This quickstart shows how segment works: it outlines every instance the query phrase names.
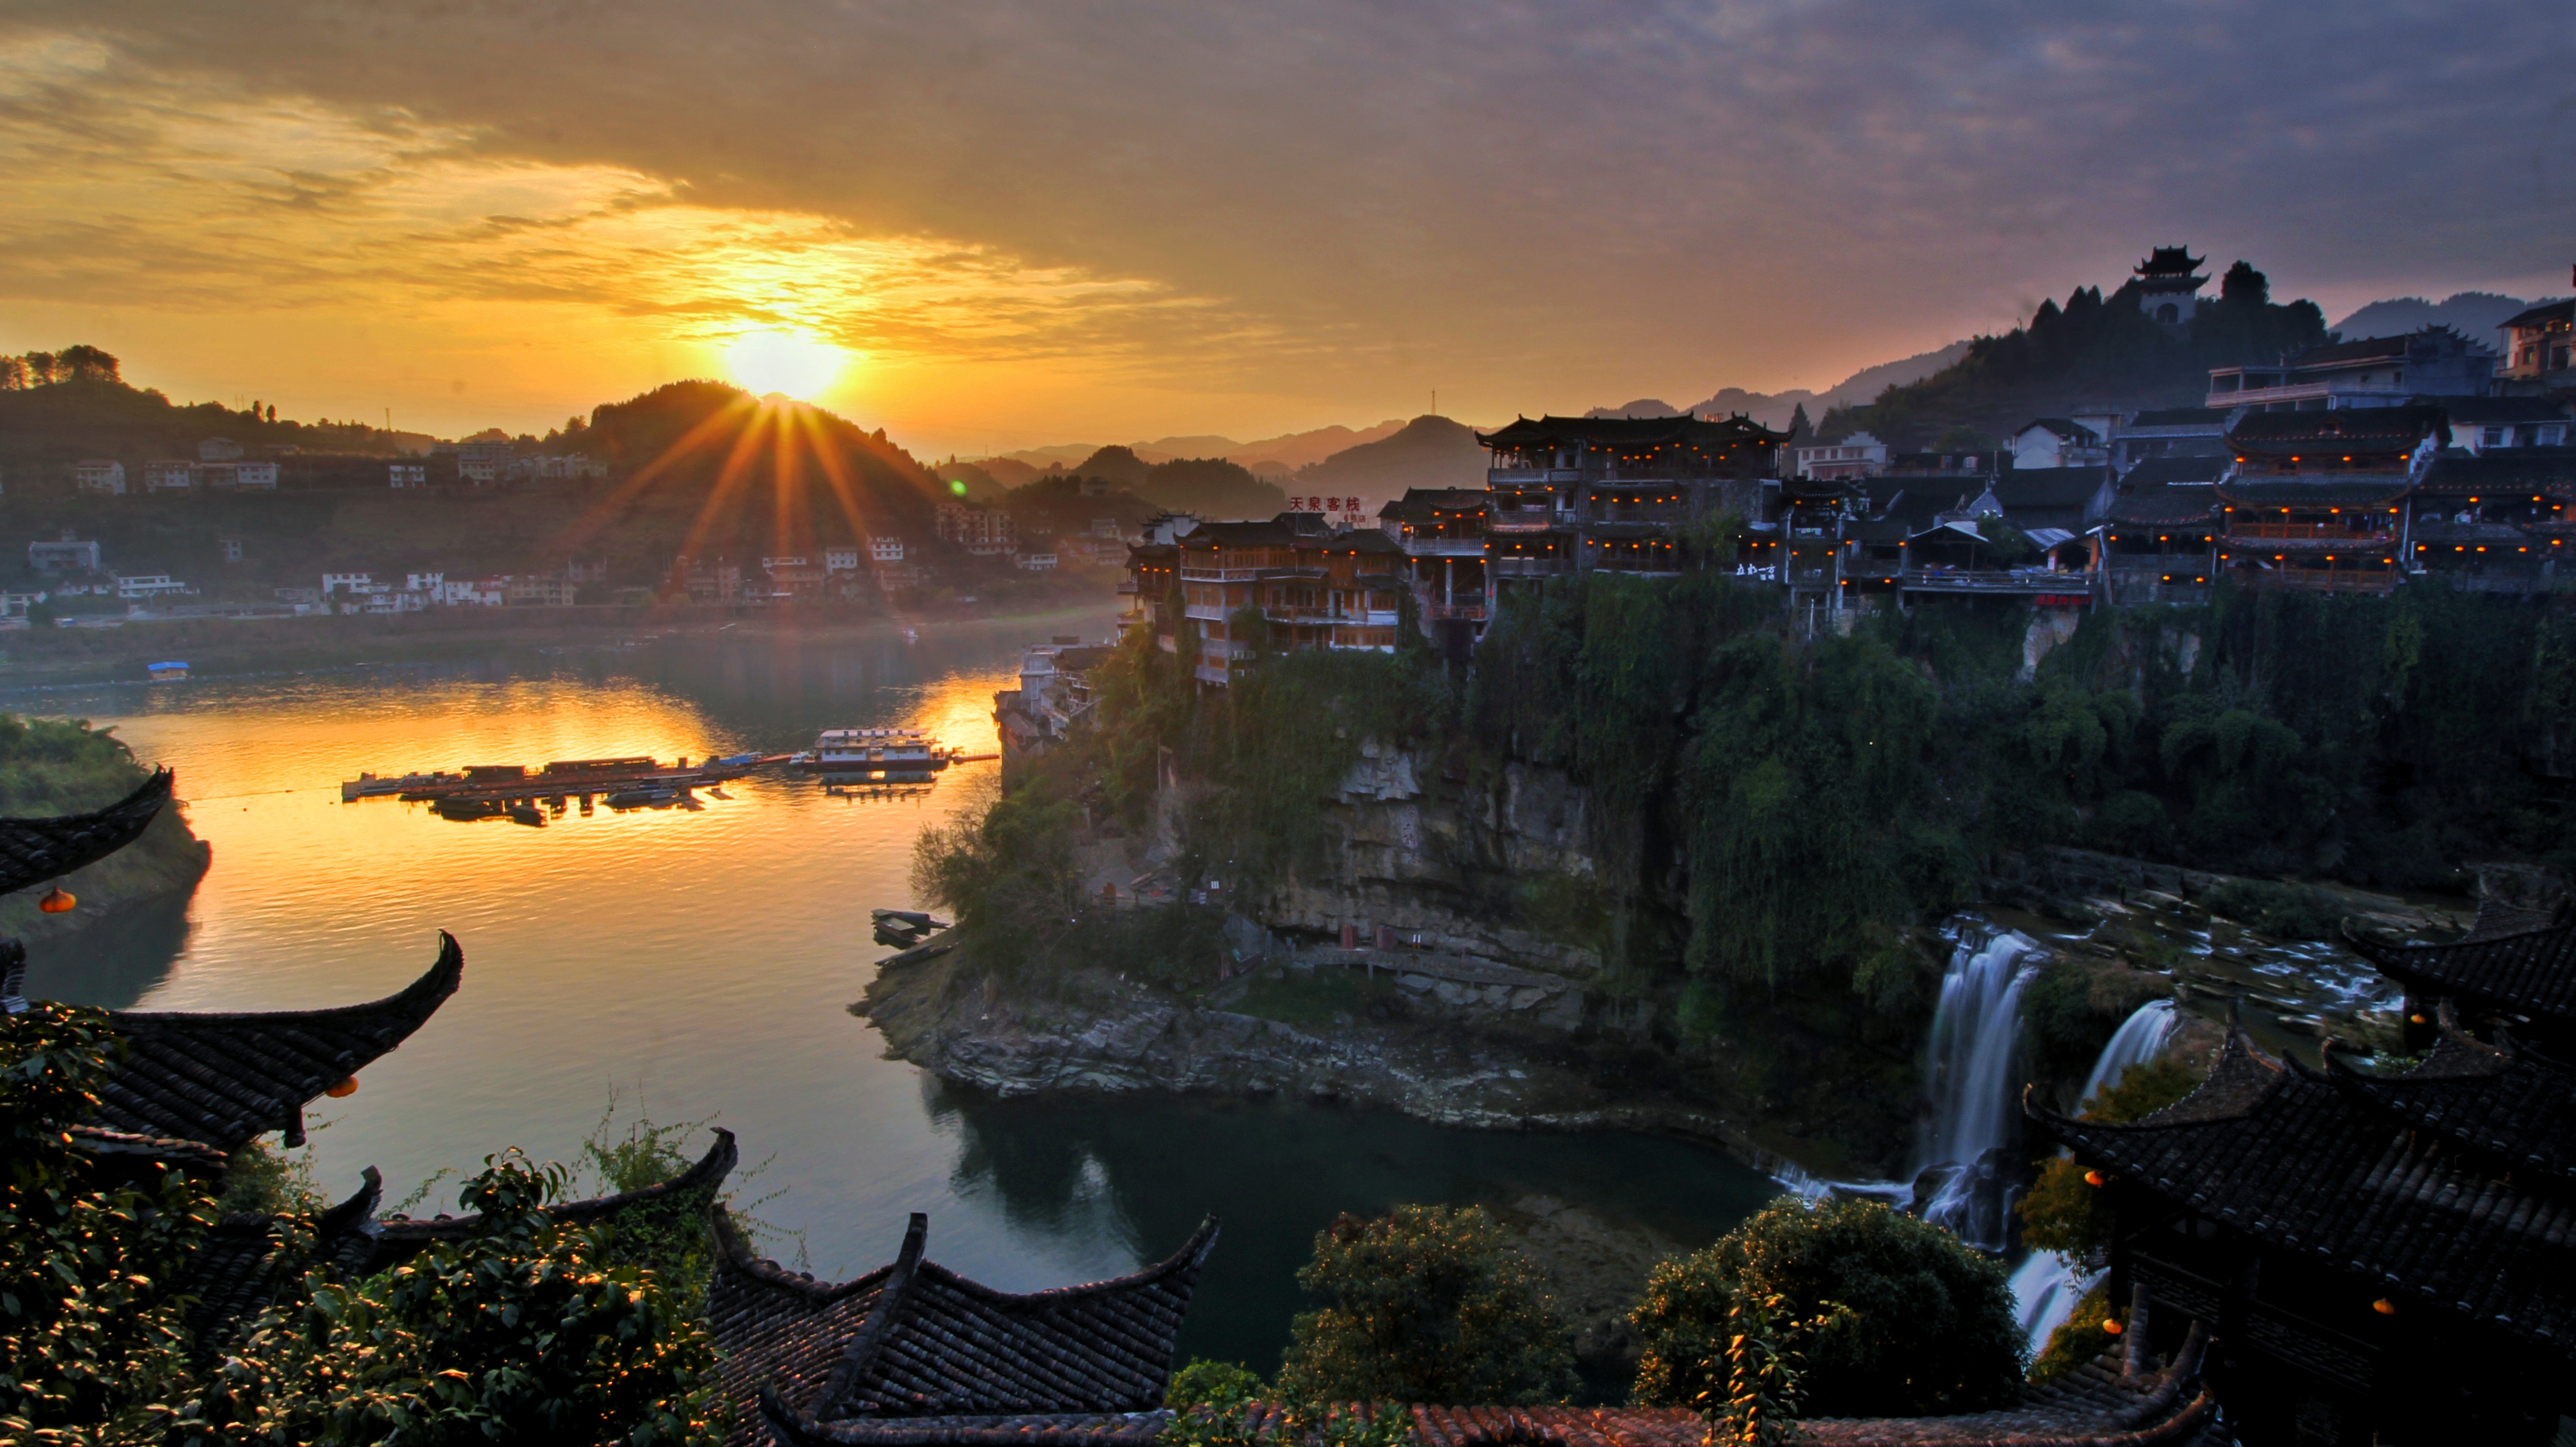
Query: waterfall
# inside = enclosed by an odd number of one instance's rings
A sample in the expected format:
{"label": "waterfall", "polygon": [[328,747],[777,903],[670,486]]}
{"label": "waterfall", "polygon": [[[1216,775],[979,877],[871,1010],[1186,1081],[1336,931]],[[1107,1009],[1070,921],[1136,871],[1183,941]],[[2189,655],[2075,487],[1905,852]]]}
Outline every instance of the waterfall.
{"label": "waterfall", "polygon": [[1998,1177],[1999,1160],[1989,1154],[2018,1141],[2020,997],[2036,970],[2019,963],[2034,947],[2029,940],[2009,932],[1987,940],[1963,938],[1944,979],[1929,1044],[1928,1076],[1933,1093],[1917,1159],[1925,1169],[1949,1169],[1922,1216],[1983,1250],[2001,1250],[2006,1240],[2005,1189]]}
{"label": "waterfall", "polygon": [[[2044,1346],[2050,1334],[2067,1319],[2077,1301],[2093,1286],[2094,1276],[2073,1271],[2057,1255],[2033,1252],[2014,1273],[2010,1282],[2026,1339],[2034,1351]],[[2129,1068],[2162,1054],[2178,1022],[2171,1000],[2156,1000],[2142,1006],[2126,1019],[2100,1053],[2078,1098],[2087,1102],[2118,1081]]]}
{"label": "waterfall", "polygon": [[2115,1085],[2129,1068],[2160,1055],[2178,1022],[2171,1000],[2155,1000],[2141,1006],[2126,1019],[2102,1051],[2077,1098],[2079,1103],[2093,1100],[2103,1090]]}

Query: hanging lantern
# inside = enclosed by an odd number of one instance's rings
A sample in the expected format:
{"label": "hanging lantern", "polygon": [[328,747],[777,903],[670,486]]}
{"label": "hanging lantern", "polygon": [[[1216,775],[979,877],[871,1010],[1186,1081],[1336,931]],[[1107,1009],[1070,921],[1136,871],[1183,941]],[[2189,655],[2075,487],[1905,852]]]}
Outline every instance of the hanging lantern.
{"label": "hanging lantern", "polygon": [[2372,1309],[2377,1313],[2384,1316],[2393,1316],[2397,1310],[2395,1303],[2389,1298],[2379,1298],[2372,1303]]}
{"label": "hanging lantern", "polygon": [[76,897],[57,886],[39,900],[39,910],[49,914],[58,914],[72,910],[77,904]]}
{"label": "hanging lantern", "polygon": [[2084,1179],[2089,1186],[2100,1187],[2106,1184],[2107,1179],[2099,1169],[2086,1171]]}
{"label": "hanging lantern", "polygon": [[2112,1336],[2117,1336],[2122,1334],[2124,1330],[2122,1323],[2116,1318],[2106,1318],[2102,1324],[2102,1328],[2105,1333]]}
{"label": "hanging lantern", "polygon": [[2428,1023],[2426,1016],[2420,1013],[2410,1014],[2408,1018],[2410,1023],[2421,1026]]}
{"label": "hanging lantern", "polygon": [[338,1099],[345,1098],[356,1093],[359,1083],[357,1077],[352,1076],[343,1079],[325,1089],[324,1094],[331,1098]]}

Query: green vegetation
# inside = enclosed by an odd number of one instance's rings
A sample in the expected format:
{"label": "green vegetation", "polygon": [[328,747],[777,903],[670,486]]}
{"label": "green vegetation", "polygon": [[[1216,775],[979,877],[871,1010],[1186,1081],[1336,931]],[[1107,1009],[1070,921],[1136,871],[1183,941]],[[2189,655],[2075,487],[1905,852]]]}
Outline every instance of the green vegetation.
{"label": "green vegetation", "polygon": [[2021,1011],[2024,1047],[2030,1054],[2033,1078],[2041,1080],[2080,1079],[2123,1022],[2142,1005],[2171,994],[2173,983],[2163,976],[2117,964],[2064,960],[2046,967],[2024,992]]}
{"label": "green vegetation", "polygon": [[[2107,1248],[2114,1220],[2084,1167],[2070,1157],[2054,1156],[2041,1160],[2033,1186],[2016,1207],[2024,1223],[2022,1241],[2030,1250],[2055,1253],[2074,1267],[2091,1267]],[[2113,1124],[2132,1123],[2185,1097],[2201,1082],[2201,1074],[2180,1062],[2161,1057],[2129,1068],[2115,1084],[2080,1106],[2081,1118]]]}
{"label": "green vegetation", "polygon": [[[219,1207],[204,1182],[161,1168],[141,1186],[109,1186],[62,1128],[88,1111],[124,1049],[103,1012],[43,1004],[0,1020],[0,1117],[11,1164],[0,1193],[0,1434],[16,1440],[101,1444],[386,1444],[446,1447],[497,1440],[706,1445],[720,1440],[712,1347],[692,1319],[694,1303],[641,1241],[559,1226],[541,1209],[568,1184],[564,1170],[499,1155],[458,1196],[458,1206],[481,1217],[477,1231],[367,1280],[348,1280],[317,1260],[309,1205],[286,1219],[288,1252],[308,1263],[232,1352],[210,1363],[191,1351],[179,1281],[189,1252]],[[245,1196],[294,1203],[290,1170],[272,1167],[244,1186]],[[639,1161],[657,1138],[648,1130],[613,1162]]]}
{"label": "green vegetation", "polygon": [[2212,911],[2267,935],[2290,940],[2332,939],[2344,912],[2332,895],[2313,887],[2230,879],[2201,898]]}
{"label": "green vegetation", "polygon": [[1918,382],[1887,388],[1869,405],[1833,409],[1822,421],[1817,434],[1828,442],[1864,429],[1900,450],[1989,452],[2012,430],[2039,416],[2063,416],[2089,399],[2131,397],[2150,407],[2197,407],[2205,400],[2208,370],[2218,366],[2271,362],[2329,340],[2322,312],[2310,301],[2273,305],[2265,276],[2241,260],[2226,270],[2216,300],[2203,299],[2185,325],[2171,330],[2143,313],[2132,282],[2105,298],[2097,287],[2076,289],[2063,306],[2044,300],[2028,325],[2000,336],[1976,337],[1961,360]]}
{"label": "green vegetation", "polygon": [[[47,720],[0,713],[0,814],[44,816],[87,812],[113,804],[141,784],[148,776],[122,740],[81,720]],[[186,888],[206,872],[211,850],[191,834],[178,808],[165,808],[134,845],[65,877],[61,884],[81,902],[74,915],[42,915],[32,892],[0,899],[0,932],[23,937],[72,929],[117,907]]]}
{"label": "green vegetation", "polygon": [[[1776,1405],[1793,1395],[1769,1361],[1788,1359],[1800,1409],[1821,1416],[1909,1416],[1980,1410],[2016,1400],[2021,1378],[2021,1343],[2005,1270],[1946,1232],[1874,1202],[1838,1202],[1815,1206],[1784,1198],[1700,1253],[1656,1267],[1632,1320],[1645,1344],[1632,1399],[1640,1405],[1688,1406],[1740,1401],[1750,1386]],[[1774,1354],[1752,1363],[1729,1360],[1725,1345],[1745,1323],[1738,1306],[1754,1302]],[[1748,1425],[1761,1414],[1747,1407],[1742,1418]]]}
{"label": "green vegetation", "polygon": [[1293,1399],[1265,1385],[1257,1375],[1239,1364],[1198,1359],[1174,1372],[1165,1399],[1177,1414],[1160,1439],[1174,1447],[1400,1447],[1412,1441],[1409,1416],[1399,1406]]}
{"label": "green vegetation", "polygon": [[2034,1385],[2043,1385],[2097,1359],[2117,1342],[2117,1335],[2107,1328],[2114,1321],[2125,1327],[2127,1310],[2112,1310],[2106,1284],[2097,1284],[2080,1299],[2066,1320],[2052,1332],[2047,1343],[2034,1359],[2028,1377]]}
{"label": "green vegetation", "polygon": [[1516,1404],[1561,1400],[1576,1386],[1570,1347],[1535,1270],[1482,1207],[1399,1206],[1388,1216],[1366,1220],[1345,1214],[1316,1237],[1313,1259],[1298,1272],[1298,1283],[1324,1305],[1297,1317],[1279,1380],[1280,1391],[1297,1400]]}

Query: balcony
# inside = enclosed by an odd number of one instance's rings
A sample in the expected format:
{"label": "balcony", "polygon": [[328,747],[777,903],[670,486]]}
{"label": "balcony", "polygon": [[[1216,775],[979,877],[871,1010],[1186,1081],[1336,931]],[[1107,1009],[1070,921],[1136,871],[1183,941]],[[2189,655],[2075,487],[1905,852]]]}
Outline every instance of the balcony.
{"label": "balcony", "polygon": [[1116,592],[1122,595],[1135,596],[1138,592],[1138,585],[1132,577],[1120,581],[1116,586]]}
{"label": "balcony", "polygon": [[1482,536],[1464,538],[1446,537],[1409,537],[1401,540],[1401,545],[1407,556],[1422,557],[1466,557],[1483,558],[1486,550],[1486,541]]}
{"label": "balcony", "polygon": [[2316,540],[2342,542],[2358,546],[2380,545],[2394,541],[2395,533],[2391,526],[2366,531],[2353,529],[2343,522],[2322,523],[2259,521],[2246,521],[2229,518],[2226,531],[2228,537],[2299,541]]}
{"label": "balcony", "polygon": [[1229,682],[1228,670],[1222,666],[1201,663],[1194,666],[1193,675],[1198,681],[1221,686],[1225,685]]}
{"label": "balcony", "polygon": [[1431,621],[1483,621],[1486,616],[1486,606],[1480,602],[1447,605],[1435,604],[1426,606],[1423,615]]}
{"label": "balcony", "polygon": [[1901,575],[1901,587],[1910,592],[1982,594],[2079,594],[2091,591],[2091,578],[2085,574],[2032,569],[1972,569],[1907,567]]}
{"label": "balcony", "polygon": [[1224,605],[1196,603],[1189,603],[1184,606],[1184,614],[1187,618],[1211,622],[1224,622],[1234,610]]}
{"label": "balcony", "polygon": [[1490,532],[1518,533],[1543,532],[1560,525],[1560,514],[1549,508],[1529,508],[1497,507],[1488,512],[1487,527]]}
{"label": "balcony", "polygon": [[2393,590],[2399,578],[2395,567],[2363,569],[2261,569],[2239,567],[2235,574],[2236,582],[2254,588],[2337,593],[2385,593]]}
{"label": "balcony", "polygon": [[1688,522],[1690,518],[1688,508],[1678,505],[1642,505],[1623,507],[1597,507],[1583,509],[1576,514],[1578,522],[1595,525],[1642,524],[1660,526],[1673,526]]}
{"label": "balcony", "polygon": [[1488,558],[1488,571],[1497,578],[1541,578],[1559,576],[1569,571],[1566,560],[1556,557],[1518,557],[1505,556]]}
{"label": "balcony", "polygon": [[1515,468],[1490,468],[1488,472],[1488,486],[1493,488],[1548,486],[1578,483],[1583,480],[1583,473],[1577,469]]}

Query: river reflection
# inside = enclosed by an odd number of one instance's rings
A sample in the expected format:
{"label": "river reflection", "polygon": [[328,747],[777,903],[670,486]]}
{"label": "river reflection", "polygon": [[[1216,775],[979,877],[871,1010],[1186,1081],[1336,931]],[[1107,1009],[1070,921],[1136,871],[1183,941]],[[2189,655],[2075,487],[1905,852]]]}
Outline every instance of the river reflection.
{"label": "river reflection", "polygon": [[[1302,1107],[1123,1098],[1000,1102],[953,1091],[883,1053],[872,1027],[846,1013],[874,971],[869,908],[906,904],[913,838],[989,783],[990,764],[960,766],[924,796],[890,801],[836,797],[785,773],[730,784],[699,811],[567,814],[540,828],[449,821],[389,799],[340,804],[336,784],[358,773],[646,753],[665,758],[804,748],[824,726],[912,726],[982,752],[992,747],[991,692],[1013,684],[1019,643],[1051,632],[1101,637],[1107,618],[841,642],[676,638],[613,651],[512,649],[319,675],[0,695],[6,707],[111,723],[145,761],[171,763],[214,866],[194,895],[32,950],[30,992],[89,1003],[168,1009],[279,1009],[343,1003],[389,993],[429,966],[442,928],[466,949],[464,987],[417,1037],[364,1072],[358,1095],[331,1103],[311,1149],[320,1180],[337,1191],[377,1164],[396,1198],[439,1171],[468,1171],[503,1145],[569,1161],[612,1098],[661,1122],[715,1120],[738,1132],[776,1255],[833,1279],[891,1259],[908,1210],[930,1213],[932,1257],[1003,1289],[1037,1289],[1124,1272],[1171,1251],[1209,1210],[1226,1225],[1190,1320],[1184,1348],[1274,1366],[1312,1234],[1335,1215],[1413,1199],[1507,1202],[1541,1191],[1691,1245],[1714,1239],[1775,1188],[1712,1150],[1651,1137],[1503,1135],[1439,1130],[1396,1117]],[[423,1209],[453,1204],[448,1184]]]}

